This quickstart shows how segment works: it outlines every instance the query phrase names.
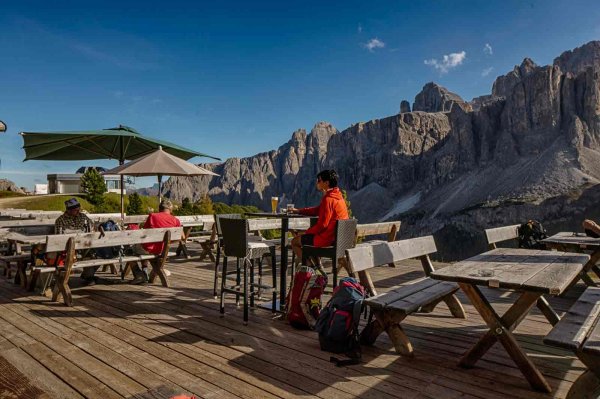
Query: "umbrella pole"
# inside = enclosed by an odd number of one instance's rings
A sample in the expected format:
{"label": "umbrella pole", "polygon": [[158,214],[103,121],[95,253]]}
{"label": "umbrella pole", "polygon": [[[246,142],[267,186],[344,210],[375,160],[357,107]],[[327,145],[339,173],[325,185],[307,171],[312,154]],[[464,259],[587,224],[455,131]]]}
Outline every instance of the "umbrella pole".
{"label": "umbrella pole", "polygon": [[[121,221],[121,225],[124,226],[124,175],[120,174],[120,201]],[[121,135],[120,140],[120,154],[119,165],[123,165],[125,160],[124,159],[124,147],[123,138]]]}
{"label": "umbrella pole", "polygon": [[162,199],[162,195],[161,197],[162,189],[162,175],[159,174],[158,177],[158,196],[159,206]]}

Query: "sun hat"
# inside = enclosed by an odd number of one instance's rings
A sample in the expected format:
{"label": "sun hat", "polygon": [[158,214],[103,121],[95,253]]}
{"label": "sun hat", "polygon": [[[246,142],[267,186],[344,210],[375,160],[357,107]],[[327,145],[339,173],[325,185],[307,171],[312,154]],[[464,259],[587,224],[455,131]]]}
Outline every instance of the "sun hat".
{"label": "sun hat", "polygon": [[76,208],[80,208],[81,206],[77,199],[76,198],[72,198],[64,202],[65,204],[66,209],[68,210]]}

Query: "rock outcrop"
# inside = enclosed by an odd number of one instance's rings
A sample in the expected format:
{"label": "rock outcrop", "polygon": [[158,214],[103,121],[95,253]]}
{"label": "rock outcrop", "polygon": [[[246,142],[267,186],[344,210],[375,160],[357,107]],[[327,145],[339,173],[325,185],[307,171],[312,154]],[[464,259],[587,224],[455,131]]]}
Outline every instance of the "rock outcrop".
{"label": "rock outcrop", "polygon": [[466,109],[471,110],[470,105],[466,102],[458,95],[449,91],[445,88],[433,82],[430,82],[425,85],[420,93],[416,95],[412,110],[414,111],[433,112],[450,112],[454,104],[457,104]]}
{"label": "rock outcrop", "polygon": [[400,106],[400,113],[406,113],[411,112],[411,110],[410,103],[406,100],[402,100]]}
{"label": "rock outcrop", "polygon": [[302,129],[294,132],[290,140],[276,150],[246,158],[228,159],[225,163],[205,165],[221,175],[217,178],[172,179],[165,185],[171,197],[180,200],[184,197],[196,199],[207,192],[214,200],[250,204],[268,209],[270,197],[274,195],[300,206],[316,203],[319,197],[314,188],[314,177],[321,168],[336,168],[341,178],[340,185],[348,191],[354,214],[363,222],[398,218],[403,220],[402,236],[434,234],[444,259],[456,259],[482,249],[471,242],[481,242],[483,229],[495,225],[516,223],[529,217],[539,218],[549,226],[577,228],[584,213],[595,215],[600,191],[600,125],[600,42],[592,42],[557,57],[553,65],[539,66],[527,58],[511,72],[496,79],[490,95],[480,97],[468,103],[446,89],[429,82],[416,97],[412,111],[353,125],[339,133],[330,123],[320,122],[308,134]]}
{"label": "rock outcrop", "polygon": [[22,194],[26,193],[13,182],[9,180],[5,179],[0,179],[0,191],[9,191],[18,193]]}

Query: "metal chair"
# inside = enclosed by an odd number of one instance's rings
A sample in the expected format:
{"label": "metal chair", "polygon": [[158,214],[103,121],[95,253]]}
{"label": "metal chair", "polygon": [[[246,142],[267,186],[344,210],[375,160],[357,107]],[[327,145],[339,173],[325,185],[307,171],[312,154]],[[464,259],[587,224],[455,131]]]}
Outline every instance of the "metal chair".
{"label": "metal chair", "polygon": [[333,272],[333,288],[337,287],[338,259],[344,259],[346,250],[355,247],[355,240],[357,223],[357,219],[348,219],[346,220],[338,220],[336,225],[335,238],[333,245],[326,247],[318,247],[306,245],[302,245],[302,264],[308,266],[307,262],[309,258],[316,257],[322,258],[323,257],[331,259]]}
{"label": "metal chair", "polygon": [[[222,231],[223,255],[223,261],[220,298],[220,313],[224,315],[224,297],[226,293],[236,294],[236,301],[239,301],[239,296],[243,294],[244,324],[248,323],[248,306],[254,306],[254,298],[257,293],[254,289],[258,286],[259,290],[272,290],[272,312],[276,312],[277,287],[276,280],[276,261],[275,244],[259,241],[250,241],[248,235],[248,223],[246,219],[221,218],[220,222]],[[262,281],[262,257],[267,254],[271,255],[272,273],[272,286],[263,285],[262,283],[256,284],[254,280],[254,271],[255,263],[258,262],[259,276],[259,281]],[[227,257],[235,257],[236,259],[238,277],[235,285],[227,286]],[[239,280],[240,269],[243,269],[243,283]]]}
{"label": "metal chair", "polygon": [[215,300],[217,297],[218,275],[218,271],[223,243],[222,238],[222,232],[220,223],[223,218],[236,219],[241,219],[243,215],[239,214],[214,214],[217,236],[217,248],[216,259],[214,269],[214,288],[213,293]]}

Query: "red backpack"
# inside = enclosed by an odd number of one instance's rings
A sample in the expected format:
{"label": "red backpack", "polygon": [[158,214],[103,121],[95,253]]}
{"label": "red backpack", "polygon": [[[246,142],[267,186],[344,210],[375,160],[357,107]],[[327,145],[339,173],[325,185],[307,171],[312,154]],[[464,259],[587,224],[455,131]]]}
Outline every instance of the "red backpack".
{"label": "red backpack", "polygon": [[302,329],[312,328],[316,322],[322,306],[321,297],[327,282],[326,276],[307,266],[301,266],[294,275],[289,293],[286,299],[286,317],[289,323],[294,327]]}

